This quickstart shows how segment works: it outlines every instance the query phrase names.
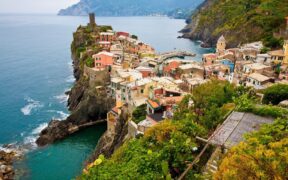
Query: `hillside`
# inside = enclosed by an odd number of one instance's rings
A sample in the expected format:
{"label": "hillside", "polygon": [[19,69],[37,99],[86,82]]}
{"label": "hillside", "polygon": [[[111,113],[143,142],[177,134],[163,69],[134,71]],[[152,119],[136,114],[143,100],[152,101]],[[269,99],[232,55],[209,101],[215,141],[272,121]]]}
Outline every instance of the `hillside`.
{"label": "hillside", "polygon": [[192,0],[194,1],[186,0],[163,0],[159,1],[151,0],[120,0],[122,1],[114,0],[81,0],[80,2],[72,6],[65,9],[60,10],[59,15],[86,15],[90,12],[94,12],[98,16],[141,16],[157,14],[166,15],[171,14],[177,17],[181,17],[187,14],[187,12],[196,8],[204,0]]}
{"label": "hillside", "polygon": [[230,47],[236,46],[240,43],[244,43],[254,41],[263,40],[266,46],[273,47],[278,47],[281,43],[281,38],[272,35],[280,31],[278,30],[285,29],[285,17],[288,16],[288,0],[210,0],[206,0],[197,10],[192,16],[189,24],[181,31],[184,33],[183,37],[195,40],[201,40],[208,45],[213,46],[220,35],[224,35]]}

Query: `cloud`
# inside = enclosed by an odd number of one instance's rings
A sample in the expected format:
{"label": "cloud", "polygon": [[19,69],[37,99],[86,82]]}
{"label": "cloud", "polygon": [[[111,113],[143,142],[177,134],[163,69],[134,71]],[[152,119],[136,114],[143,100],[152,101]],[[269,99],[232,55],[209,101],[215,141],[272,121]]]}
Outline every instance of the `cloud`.
{"label": "cloud", "polygon": [[78,0],[0,0],[0,13],[52,13],[56,14],[59,10],[65,8],[78,2],[80,1]]}

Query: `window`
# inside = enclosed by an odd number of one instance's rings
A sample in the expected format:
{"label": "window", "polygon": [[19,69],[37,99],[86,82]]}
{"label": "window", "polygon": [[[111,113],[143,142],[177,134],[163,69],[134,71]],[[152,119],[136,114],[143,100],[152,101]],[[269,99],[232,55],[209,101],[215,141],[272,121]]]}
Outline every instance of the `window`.
{"label": "window", "polygon": [[142,95],[144,93],[144,89],[141,89],[140,93],[141,92]]}

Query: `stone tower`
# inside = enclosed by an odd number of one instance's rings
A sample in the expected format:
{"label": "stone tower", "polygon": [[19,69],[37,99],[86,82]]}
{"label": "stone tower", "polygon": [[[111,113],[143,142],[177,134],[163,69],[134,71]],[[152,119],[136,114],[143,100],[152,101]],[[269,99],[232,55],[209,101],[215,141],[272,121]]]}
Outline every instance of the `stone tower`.
{"label": "stone tower", "polygon": [[284,63],[287,64],[288,64],[288,40],[285,40],[284,43],[283,47],[284,53],[284,57],[285,55],[284,59]]}
{"label": "stone tower", "polygon": [[95,27],[96,25],[95,18],[95,14],[93,13],[89,13],[89,24],[91,27]]}
{"label": "stone tower", "polygon": [[216,47],[216,53],[220,54],[219,55],[224,53],[224,52],[226,48],[226,41],[223,35],[218,39]]}

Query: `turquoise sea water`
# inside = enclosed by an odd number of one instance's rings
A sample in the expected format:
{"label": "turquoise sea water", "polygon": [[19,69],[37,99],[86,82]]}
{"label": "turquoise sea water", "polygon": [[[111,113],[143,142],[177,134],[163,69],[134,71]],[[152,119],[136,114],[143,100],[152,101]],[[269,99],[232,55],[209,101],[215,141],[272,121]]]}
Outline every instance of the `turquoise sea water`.
{"label": "turquoise sea water", "polygon": [[[16,163],[17,168],[25,172],[20,179],[62,179],[60,180],[70,179],[78,175],[81,171],[84,162],[95,147],[99,138],[105,130],[105,125],[89,128],[55,144],[40,149],[35,146],[34,142],[38,134],[47,124],[52,118],[61,119],[65,118],[69,113],[66,107],[67,96],[63,93],[72,87],[74,80],[72,72],[70,53],[70,46],[72,39],[72,34],[80,24],[85,25],[88,19],[87,17],[62,17],[51,15],[7,15],[1,14],[0,19],[0,109],[0,144],[16,143],[22,145],[27,145],[29,150],[23,161]],[[127,31],[137,35],[141,40],[154,46],[158,52],[162,52],[175,49],[188,50],[200,54],[210,51],[209,49],[203,49],[199,47],[199,43],[183,39],[177,39],[178,33],[176,32],[185,26],[185,22],[181,20],[170,19],[165,17],[101,17],[96,19],[98,24],[108,24],[113,26],[115,30],[123,31]],[[200,55],[195,58],[201,59]]]}

